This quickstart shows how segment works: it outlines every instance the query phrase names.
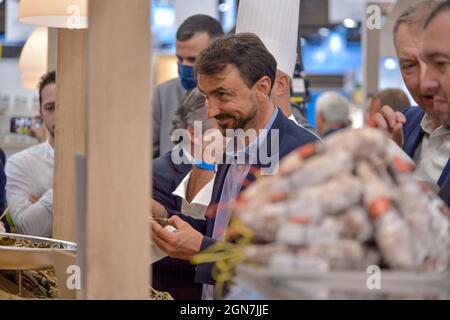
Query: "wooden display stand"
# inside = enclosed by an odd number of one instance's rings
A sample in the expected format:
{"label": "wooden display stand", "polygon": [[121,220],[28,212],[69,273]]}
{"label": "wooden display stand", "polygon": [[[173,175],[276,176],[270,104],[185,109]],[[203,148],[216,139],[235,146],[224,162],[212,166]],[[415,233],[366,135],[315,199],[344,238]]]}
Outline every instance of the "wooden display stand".
{"label": "wooden display stand", "polygon": [[150,243],[149,209],[150,153],[150,36],[149,19],[150,9],[148,0],[125,1],[121,0],[89,0],[89,28],[87,32],[87,124],[86,147],[86,187],[85,266],[85,282],[84,299],[148,299]]}
{"label": "wooden display stand", "polygon": [[[151,149],[150,62],[149,0],[89,0],[89,27],[86,31],[58,30],[58,110],[56,122],[55,188],[54,236],[59,239],[76,240],[76,228],[81,228],[84,239],[77,239],[79,260],[83,261],[82,278],[83,287],[78,297],[82,299],[148,299],[150,243],[149,211]],[[75,226],[75,191],[75,152],[85,153],[86,184],[84,188],[84,224]]]}
{"label": "wooden display stand", "polygon": [[75,152],[85,153],[86,117],[86,80],[86,58],[85,54],[86,30],[76,30],[58,29],[57,90],[56,126],[55,141],[54,191],[54,206],[53,237],[57,239],[76,242],[75,179]]}

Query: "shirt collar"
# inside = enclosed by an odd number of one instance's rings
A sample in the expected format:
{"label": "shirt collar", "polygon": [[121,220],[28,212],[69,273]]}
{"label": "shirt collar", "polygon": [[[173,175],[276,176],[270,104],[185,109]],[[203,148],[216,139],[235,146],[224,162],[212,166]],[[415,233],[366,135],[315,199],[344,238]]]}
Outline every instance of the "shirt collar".
{"label": "shirt collar", "polygon": [[446,135],[449,133],[449,130],[442,126],[437,127],[439,128],[433,129],[433,122],[431,118],[428,114],[425,114],[421,121],[420,125],[422,130],[429,136],[433,135],[434,136],[439,136],[443,134]]}
{"label": "shirt collar", "polygon": [[54,150],[50,143],[49,142],[48,138],[45,143],[47,155],[48,158],[53,159],[54,157]]}
{"label": "shirt collar", "polygon": [[[211,200],[212,191],[214,183],[214,178],[201,189],[190,203],[191,204],[197,204],[207,206],[210,204]],[[189,181],[191,175],[190,171],[184,178],[172,194],[181,198],[187,202],[186,197],[187,190]]]}
{"label": "shirt collar", "polygon": [[432,134],[434,130],[433,129],[432,121],[431,117],[427,114],[425,114],[421,121],[420,125],[423,131],[429,135],[431,135]]}

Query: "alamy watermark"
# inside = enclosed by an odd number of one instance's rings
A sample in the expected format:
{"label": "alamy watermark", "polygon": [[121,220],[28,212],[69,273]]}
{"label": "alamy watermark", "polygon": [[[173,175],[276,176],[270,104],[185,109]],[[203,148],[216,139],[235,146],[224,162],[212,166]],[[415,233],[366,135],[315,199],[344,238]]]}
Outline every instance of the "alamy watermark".
{"label": "alamy watermark", "polygon": [[79,266],[75,265],[69,265],[66,270],[66,273],[68,276],[66,280],[66,285],[67,289],[72,290],[80,290],[81,288],[81,269]]}
{"label": "alamy watermark", "polygon": [[82,16],[82,10],[80,6],[76,5],[69,5],[66,10],[66,12],[69,16],[67,17],[66,28],[71,29],[79,29],[83,27],[84,23],[83,23],[86,18]]}
{"label": "alamy watermark", "polygon": [[366,283],[367,289],[372,290],[380,290],[381,288],[381,270],[379,266],[375,265],[371,265],[366,269],[367,274],[371,275],[367,278]]}
{"label": "alamy watermark", "polygon": [[379,30],[382,28],[381,25],[381,9],[379,5],[371,5],[367,7],[366,12],[367,15],[366,24],[367,29],[371,30],[375,30],[375,29]]}

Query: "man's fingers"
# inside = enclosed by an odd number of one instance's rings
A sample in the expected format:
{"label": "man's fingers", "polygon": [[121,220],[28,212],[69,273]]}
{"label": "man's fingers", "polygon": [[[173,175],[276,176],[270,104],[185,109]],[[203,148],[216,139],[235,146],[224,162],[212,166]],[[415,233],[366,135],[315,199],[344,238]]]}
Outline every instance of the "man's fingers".
{"label": "man's fingers", "polygon": [[386,120],[383,116],[382,114],[378,113],[374,115],[375,122],[377,127],[386,130],[388,130],[388,124]]}
{"label": "man's fingers", "polygon": [[403,124],[401,123],[397,123],[393,130],[393,135],[392,139],[396,142],[396,144],[402,147],[404,142],[403,133]]}
{"label": "man's fingers", "polygon": [[186,224],[187,224],[184,220],[179,217],[175,215],[168,220],[169,224],[173,226],[177,229],[179,230]]}
{"label": "man's fingers", "polygon": [[390,106],[384,105],[386,106],[383,106],[380,112],[384,117],[390,129],[391,129],[395,126],[396,122],[396,116],[394,111]]}
{"label": "man's fingers", "polygon": [[151,220],[152,221],[150,221],[153,233],[157,235],[164,240],[169,241],[170,239],[171,233],[156,222]]}
{"label": "man's fingers", "polygon": [[150,200],[150,205],[151,215],[158,218],[166,218],[167,216],[167,211],[164,206],[163,206],[158,202],[152,198]]}
{"label": "man's fingers", "polygon": [[396,112],[395,114],[396,122],[397,123],[405,124],[406,122],[406,118],[404,114],[400,112]]}
{"label": "man's fingers", "polygon": [[153,241],[160,249],[169,254],[171,251],[172,246],[173,248],[172,241],[172,236],[173,236],[170,232],[166,230],[157,223],[153,222],[151,222],[152,228],[151,236]]}

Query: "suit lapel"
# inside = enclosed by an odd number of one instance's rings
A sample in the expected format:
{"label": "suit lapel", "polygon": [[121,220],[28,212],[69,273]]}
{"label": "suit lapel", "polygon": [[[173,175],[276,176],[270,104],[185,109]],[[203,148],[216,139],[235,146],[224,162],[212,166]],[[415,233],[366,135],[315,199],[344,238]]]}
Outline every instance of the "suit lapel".
{"label": "suit lapel", "polygon": [[450,171],[450,157],[442,173],[438,182],[439,187],[442,187],[443,184],[446,179],[449,175]]}
{"label": "suit lapel", "polygon": [[412,131],[409,136],[405,139],[404,151],[412,158],[414,157],[414,154],[418,146],[422,140],[423,138],[424,133],[420,126],[416,126]]}

